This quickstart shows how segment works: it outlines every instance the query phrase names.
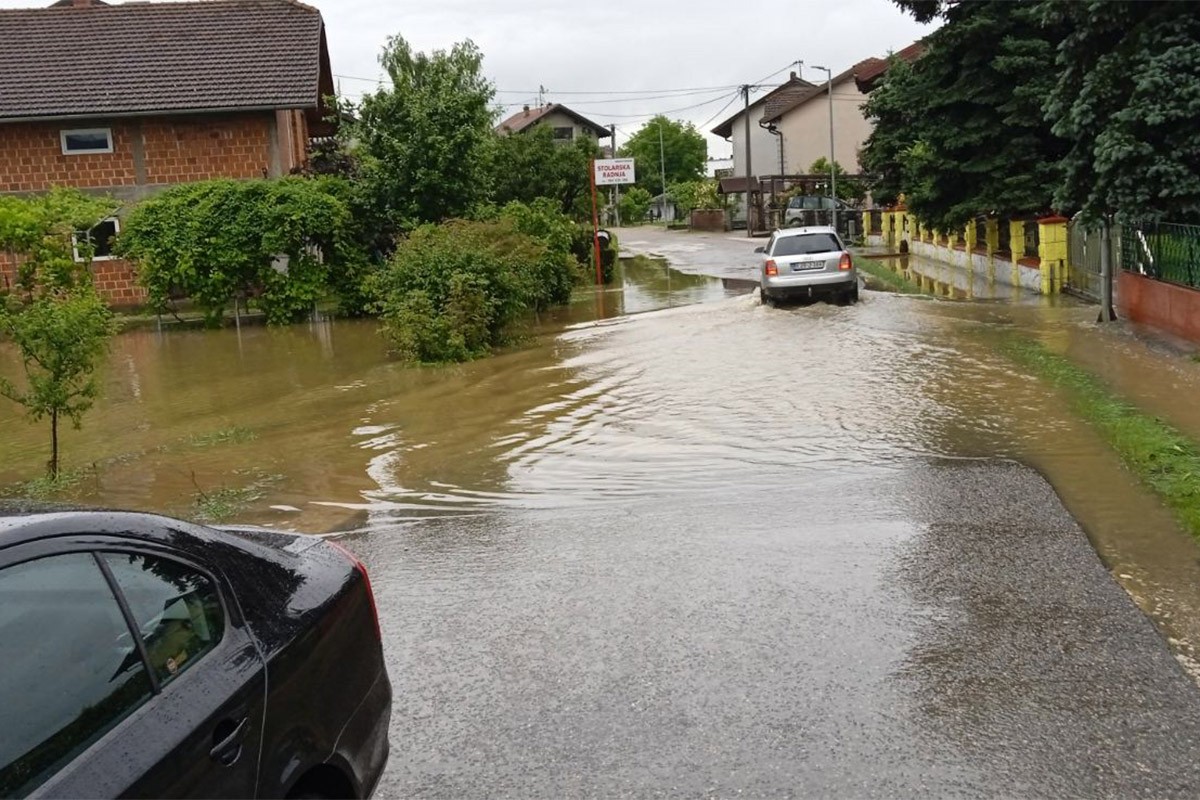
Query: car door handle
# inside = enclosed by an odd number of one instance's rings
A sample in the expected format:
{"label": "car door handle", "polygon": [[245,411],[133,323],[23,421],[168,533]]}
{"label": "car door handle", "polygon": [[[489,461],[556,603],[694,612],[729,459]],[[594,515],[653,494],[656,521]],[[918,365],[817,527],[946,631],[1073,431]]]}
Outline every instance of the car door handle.
{"label": "car door handle", "polygon": [[249,716],[238,722],[229,732],[229,727],[234,725],[233,720],[226,720],[219,724],[214,733],[215,744],[210,751],[210,758],[225,766],[230,766],[236,762],[241,753],[241,745],[249,729]]}

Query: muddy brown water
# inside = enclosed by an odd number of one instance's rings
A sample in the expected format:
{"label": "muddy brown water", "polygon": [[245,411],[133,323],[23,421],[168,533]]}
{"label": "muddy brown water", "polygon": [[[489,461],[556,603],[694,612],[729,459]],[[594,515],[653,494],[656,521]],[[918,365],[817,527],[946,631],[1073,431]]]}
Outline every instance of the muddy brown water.
{"label": "muddy brown water", "polygon": [[[442,367],[408,367],[388,358],[374,321],[324,321],[277,329],[139,332],[118,336],[102,377],[103,395],[81,430],[63,434],[64,461],[80,474],[70,500],[195,516],[204,498],[233,494],[240,505],[233,520],[317,532],[341,530],[383,531],[436,516],[472,516],[513,507],[548,512],[665,493],[736,492],[739,485],[792,471],[818,479],[824,469],[843,472],[916,458],[1009,458],[1033,465],[1049,479],[1123,585],[1171,638],[1181,659],[1189,661],[1200,638],[1200,562],[1196,548],[1154,496],[1139,486],[1095,433],[1067,410],[1064,401],[991,350],[994,333],[1018,327],[1083,363],[1125,394],[1200,439],[1200,412],[1191,400],[1200,386],[1200,367],[1127,334],[1097,329],[1092,308],[1064,300],[1048,303],[1011,290],[984,289],[931,265],[913,272],[951,298],[989,298],[991,302],[955,302],[870,293],[853,309],[819,304],[775,311],[761,307],[746,281],[685,274],[654,260],[625,263],[618,286],[599,293],[581,292],[570,308],[531,323],[523,344],[474,363]],[[0,402],[0,485],[37,476],[46,459],[47,430]],[[1,369],[11,374],[16,364],[7,350]]]}

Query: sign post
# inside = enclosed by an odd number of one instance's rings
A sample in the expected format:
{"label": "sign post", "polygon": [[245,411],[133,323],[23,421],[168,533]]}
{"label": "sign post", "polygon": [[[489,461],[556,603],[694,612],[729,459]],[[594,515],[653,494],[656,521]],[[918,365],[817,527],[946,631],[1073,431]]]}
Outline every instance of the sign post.
{"label": "sign post", "polygon": [[618,158],[616,159],[592,159],[591,183],[593,210],[593,235],[597,285],[603,284],[603,278],[599,240],[599,222],[597,198],[597,185],[612,186],[635,182],[634,158]]}

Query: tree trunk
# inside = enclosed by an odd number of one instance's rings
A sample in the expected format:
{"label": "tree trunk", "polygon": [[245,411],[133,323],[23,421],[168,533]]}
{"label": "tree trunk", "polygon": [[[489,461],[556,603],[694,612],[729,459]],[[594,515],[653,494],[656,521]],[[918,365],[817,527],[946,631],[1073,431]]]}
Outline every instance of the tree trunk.
{"label": "tree trunk", "polygon": [[50,479],[54,480],[58,478],[59,472],[58,443],[58,412],[56,410],[51,412],[52,444],[52,455],[48,466]]}

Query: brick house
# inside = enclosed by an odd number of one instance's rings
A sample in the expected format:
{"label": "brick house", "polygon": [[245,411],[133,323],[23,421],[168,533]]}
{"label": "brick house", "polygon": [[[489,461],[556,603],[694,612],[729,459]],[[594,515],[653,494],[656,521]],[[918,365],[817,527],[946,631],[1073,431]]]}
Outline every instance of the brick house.
{"label": "brick house", "polygon": [[[0,194],[37,193],[58,186],[74,187],[133,203],[173,184],[216,178],[259,178],[285,175],[305,161],[309,137],[328,133],[321,99],[335,93],[322,18],[317,9],[289,0],[227,0],[109,5],[98,0],[62,0],[42,9],[0,10],[0,143]],[[114,305],[135,305],[144,299],[131,265],[110,255],[108,243],[121,224],[115,217],[91,231],[97,254],[92,266],[99,290]],[[13,254],[0,253],[0,287],[11,282],[16,264]]]}

